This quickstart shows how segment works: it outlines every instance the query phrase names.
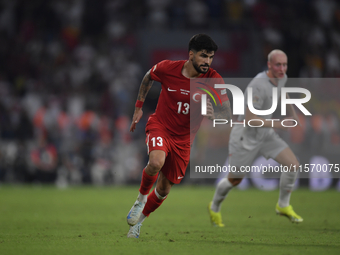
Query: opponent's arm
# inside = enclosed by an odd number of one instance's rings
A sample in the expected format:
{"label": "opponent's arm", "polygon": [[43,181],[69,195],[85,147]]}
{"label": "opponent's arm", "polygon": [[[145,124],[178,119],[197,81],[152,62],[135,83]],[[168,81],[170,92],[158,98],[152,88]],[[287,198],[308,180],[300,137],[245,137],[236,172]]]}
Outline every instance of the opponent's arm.
{"label": "opponent's arm", "polygon": [[148,93],[152,86],[153,82],[153,81],[150,74],[151,68],[145,75],[142,81],[140,86],[139,91],[137,98],[137,101],[135,106],[135,110],[133,115],[132,122],[130,128],[130,132],[133,132],[135,129],[137,124],[143,115],[142,106]]}
{"label": "opponent's arm", "polygon": [[[297,121],[298,125],[302,126],[301,125],[299,119],[296,113],[295,109],[292,104],[289,104],[287,108],[288,115],[291,116],[292,116],[293,119]],[[287,95],[287,99],[289,99],[290,98],[288,94],[285,95]]]}

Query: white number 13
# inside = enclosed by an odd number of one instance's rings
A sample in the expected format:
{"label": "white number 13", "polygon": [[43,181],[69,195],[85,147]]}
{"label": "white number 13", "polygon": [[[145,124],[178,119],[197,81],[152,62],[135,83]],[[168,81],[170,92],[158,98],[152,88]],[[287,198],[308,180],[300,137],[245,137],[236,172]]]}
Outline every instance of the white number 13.
{"label": "white number 13", "polygon": [[[178,103],[178,113],[188,114],[189,112],[189,106],[191,106],[187,103],[184,103],[184,104],[182,102],[178,102],[177,105]],[[183,108],[182,108],[182,103],[183,105],[183,107]],[[184,109],[183,111],[182,109],[184,108]]]}
{"label": "white number 13", "polygon": [[[157,146],[164,146],[163,145],[163,141],[162,137],[157,137],[158,143],[157,141]],[[156,146],[156,139],[154,136],[151,140],[153,144],[153,148],[154,147]]]}

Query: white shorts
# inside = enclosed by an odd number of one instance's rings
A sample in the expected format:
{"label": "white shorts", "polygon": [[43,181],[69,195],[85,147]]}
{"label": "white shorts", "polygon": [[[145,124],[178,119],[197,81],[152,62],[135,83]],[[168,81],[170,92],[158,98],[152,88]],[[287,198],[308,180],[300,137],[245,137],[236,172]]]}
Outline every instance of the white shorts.
{"label": "white shorts", "polygon": [[229,165],[238,167],[245,166],[251,166],[257,155],[260,154],[268,159],[270,158],[275,159],[279,153],[289,146],[288,144],[280,138],[276,132],[272,129],[270,129],[267,135],[262,139],[258,141],[254,147],[250,149],[245,146],[247,143],[247,139],[244,135],[244,127],[240,126],[233,127],[230,135],[229,150]]}

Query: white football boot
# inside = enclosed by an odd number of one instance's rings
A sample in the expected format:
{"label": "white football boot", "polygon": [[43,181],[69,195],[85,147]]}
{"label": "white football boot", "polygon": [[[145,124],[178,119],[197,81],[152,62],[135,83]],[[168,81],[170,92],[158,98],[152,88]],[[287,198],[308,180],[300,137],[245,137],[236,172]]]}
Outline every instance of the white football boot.
{"label": "white football boot", "polygon": [[129,233],[128,231],[127,237],[130,238],[139,238],[140,233],[140,229],[142,225],[142,223],[138,223],[133,226],[130,226]]}
{"label": "white football boot", "polygon": [[137,200],[136,201],[130,210],[127,216],[127,223],[131,226],[132,226],[136,225],[144,208],[145,205],[146,204]]}

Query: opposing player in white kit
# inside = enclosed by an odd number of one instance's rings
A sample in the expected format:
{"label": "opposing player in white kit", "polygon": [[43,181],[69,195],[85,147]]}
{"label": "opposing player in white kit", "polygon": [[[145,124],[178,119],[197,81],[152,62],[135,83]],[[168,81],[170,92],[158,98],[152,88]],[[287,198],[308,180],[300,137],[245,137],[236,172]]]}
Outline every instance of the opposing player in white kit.
{"label": "opposing player in white kit", "polygon": [[[240,125],[234,125],[230,134],[229,149],[229,164],[236,167],[239,171],[241,166],[251,166],[258,153],[262,154],[264,157],[273,159],[284,166],[291,166],[291,172],[282,172],[280,180],[280,191],[278,203],[276,205],[276,212],[287,217],[293,222],[302,222],[303,220],[300,216],[295,213],[289,202],[297,175],[293,168],[298,169],[299,163],[295,155],[285,142],[277,134],[272,127],[277,128],[284,128],[279,121],[272,122],[265,119],[271,119],[272,114],[264,116],[258,116],[254,114],[249,110],[247,102],[247,88],[245,94],[245,116],[239,116],[239,121],[246,120],[246,124],[250,119],[261,119],[265,124],[261,127],[252,127]],[[282,50],[274,50],[268,54],[268,71],[261,72],[251,81],[248,87],[252,87],[253,107],[258,110],[266,110],[271,108],[272,104],[272,87],[278,87],[278,100],[281,96],[281,87],[285,86],[287,79],[286,73],[287,69],[287,56]],[[213,199],[208,208],[212,223],[217,226],[223,227],[220,210],[221,204],[231,189],[242,181],[245,173],[230,173],[218,183]],[[292,105],[288,105],[287,110],[288,114],[298,122],[298,118]],[[251,121],[252,126],[261,126],[260,121]],[[286,121],[286,126],[293,124]]]}

